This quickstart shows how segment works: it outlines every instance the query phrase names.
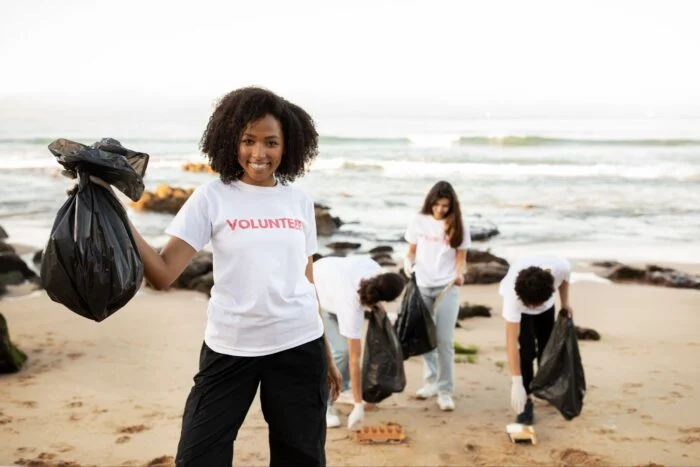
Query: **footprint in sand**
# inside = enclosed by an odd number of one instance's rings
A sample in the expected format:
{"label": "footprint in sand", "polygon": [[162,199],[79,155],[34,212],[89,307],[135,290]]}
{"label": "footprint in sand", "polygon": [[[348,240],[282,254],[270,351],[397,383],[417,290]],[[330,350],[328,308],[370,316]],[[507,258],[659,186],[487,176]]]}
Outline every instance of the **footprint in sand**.
{"label": "footprint in sand", "polygon": [[694,433],[700,433],[700,427],[682,427],[678,429],[679,432],[687,434]]}
{"label": "footprint in sand", "polygon": [[75,446],[62,442],[58,442],[60,443],[55,443],[50,445],[50,447],[61,453],[69,452],[75,450]]}
{"label": "footprint in sand", "polygon": [[75,402],[70,402],[65,406],[68,408],[78,408],[83,406],[83,402],[79,401],[73,401]]}
{"label": "footprint in sand", "polygon": [[634,390],[644,387],[642,383],[626,383],[622,385],[622,391],[624,394],[631,395],[635,395],[638,393]]}
{"label": "footprint in sand", "polygon": [[116,444],[123,444],[130,441],[132,437],[124,435],[117,438],[115,441]]}
{"label": "footprint in sand", "polygon": [[138,425],[135,425],[123,427],[118,430],[118,434],[133,434],[142,432],[151,429],[147,426],[142,424]]}
{"label": "footprint in sand", "polygon": [[20,447],[15,450],[16,454],[19,454],[32,453],[36,451],[36,448],[24,447]]}
{"label": "footprint in sand", "polygon": [[173,456],[162,456],[157,458],[153,459],[147,463],[147,467],[175,467],[175,462]]}
{"label": "footprint in sand", "polygon": [[556,463],[562,462],[565,466],[584,465],[588,466],[595,465],[602,465],[603,463],[600,457],[594,454],[592,454],[583,450],[571,448],[568,448],[561,451],[552,450],[552,458]]}
{"label": "footprint in sand", "polygon": [[74,352],[66,355],[70,360],[75,360],[85,355],[81,352]]}
{"label": "footprint in sand", "polygon": [[15,405],[16,404],[22,407],[29,408],[34,408],[37,406],[37,402],[35,401],[15,401]]}
{"label": "footprint in sand", "polygon": [[700,443],[700,436],[689,436],[682,438],[678,439],[678,441],[684,444],[691,444]]}

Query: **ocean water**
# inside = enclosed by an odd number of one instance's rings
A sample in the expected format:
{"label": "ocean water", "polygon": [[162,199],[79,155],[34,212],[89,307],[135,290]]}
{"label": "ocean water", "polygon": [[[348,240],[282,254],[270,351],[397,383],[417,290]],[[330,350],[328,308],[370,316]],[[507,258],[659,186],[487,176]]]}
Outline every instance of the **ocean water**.
{"label": "ocean water", "polygon": [[[400,240],[409,221],[421,205],[426,192],[438,180],[449,180],[458,192],[466,219],[474,226],[497,226],[502,234],[481,245],[507,257],[531,251],[553,250],[570,256],[700,263],[700,119],[625,119],[585,118],[539,119],[407,117],[378,118],[374,117],[316,116],[321,139],[319,157],[297,183],[346,223],[334,237],[321,239],[321,246],[336,240],[359,241],[365,250],[379,244],[392,244],[399,252],[406,248]],[[198,149],[198,138],[206,123],[206,114],[157,115],[146,118],[120,113],[77,115],[0,113],[0,224],[10,233],[11,241],[43,247],[55,215],[73,181],[59,175],[60,168],[46,146],[59,136],[88,144],[104,137],[114,137],[128,147],[152,155],[145,180],[147,190],[162,182],[185,187],[196,186],[211,179],[212,175],[182,172],[182,163],[206,161]],[[132,213],[134,222],[155,246],[164,243],[163,231],[172,217],[167,214]]]}

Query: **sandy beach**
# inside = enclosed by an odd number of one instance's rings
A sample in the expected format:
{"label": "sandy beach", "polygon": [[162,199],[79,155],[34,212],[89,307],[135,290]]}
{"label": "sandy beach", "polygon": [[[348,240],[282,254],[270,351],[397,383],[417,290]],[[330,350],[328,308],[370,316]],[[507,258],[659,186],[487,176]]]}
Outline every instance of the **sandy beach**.
{"label": "sandy beach", "polygon": [[[408,384],[404,393],[392,397],[367,412],[366,423],[396,422],[404,426],[409,440],[401,445],[359,445],[346,428],[328,430],[327,445],[328,464],[343,466],[368,465],[700,465],[700,422],[696,414],[700,401],[700,340],[696,331],[700,326],[700,295],[699,291],[581,281],[573,283],[572,296],[577,324],[599,330],[603,340],[580,342],[588,387],[582,415],[567,423],[553,407],[539,400],[535,406],[538,446],[512,445],[503,432],[505,425],[514,419],[509,407],[510,380],[505,368],[504,327],[495,285],[461,287],[462,300],[492,306],[494,317],[463,320],[454,337],[459,343],[479,347],[476,363],[456,363],[455,412],[441,413],[434,401],[419,401],[412,396],[421,383],[422,360],[414,357],[406,362]],[[30,356],[22,372],[0,377],[0,465],[173,465],[183,408],[196,368],[206,317],[206,297],[200,293],[179,291],[159,292],[145,288],[124,308],[102,323],[93,323],[52,302],[43,292],[0,300],[0,309],[8,322],[12,340]],[[267,428],[256,400],[239,434],[234,457],[235,465],[268,465]],[[590,271],[590,266],[574,261],[574,271]],[[681,270],[698,273],[700,266],[685,266]]]}

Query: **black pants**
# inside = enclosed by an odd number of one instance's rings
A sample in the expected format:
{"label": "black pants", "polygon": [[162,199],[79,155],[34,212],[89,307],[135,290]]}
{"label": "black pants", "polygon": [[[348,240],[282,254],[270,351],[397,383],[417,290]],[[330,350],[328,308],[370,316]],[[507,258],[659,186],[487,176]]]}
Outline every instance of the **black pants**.
{"label": "black pants", "polygon": [[327,370],[324,342],[321,338],[291,349],[263,357],[238,357],[220,354],[203,344],[200,355],[200,367],[185,406],[176,460],[176,466],[231,467],[233,458],[233,443],[260,386],[260,397],[263,414],[269,428],[270,466],[325,466],[326,402],[328,397]]}
{"label": "black pants", "polygon": [[521,314],[521,318],[519,340],[519,351],[521,372],[524,386],[526,390],[527,394],[531,394],[530,385],[534,376],[533,364],[536,357],[539,366],[543,351],[550,337],[554,326],[555,319],[554,307],[538,315]]}

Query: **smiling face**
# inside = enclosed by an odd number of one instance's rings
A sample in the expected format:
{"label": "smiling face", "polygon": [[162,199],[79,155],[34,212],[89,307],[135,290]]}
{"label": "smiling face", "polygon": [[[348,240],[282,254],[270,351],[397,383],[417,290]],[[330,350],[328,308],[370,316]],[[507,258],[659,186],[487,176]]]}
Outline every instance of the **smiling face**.
{"label": "smiling face", "polygon": [[260,119],[252,122],[244,129],[240,141],[238,151],[238,161],[244,171],[241,181],[251,185],[271,187],[277,184],[274,175],[281,162],[284,148],[282,128],[280,122],[271,115],[267,115]]}
{"label": "smiling face", "polygon": [[450,200],[447,198],[439,198],[432,206],[432,213],[433,217],[437,220],[443,220],[448,215],[450,208]]}

